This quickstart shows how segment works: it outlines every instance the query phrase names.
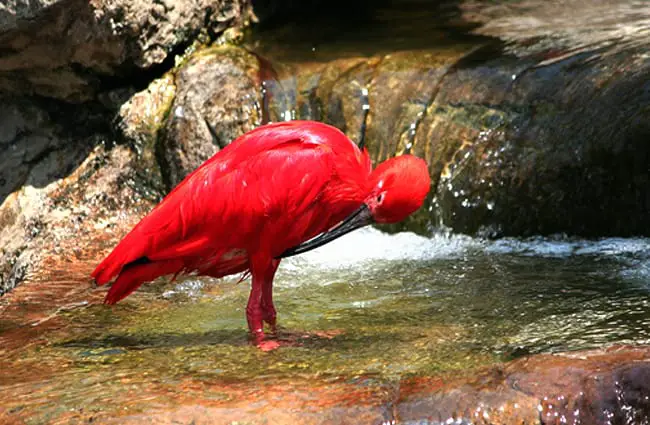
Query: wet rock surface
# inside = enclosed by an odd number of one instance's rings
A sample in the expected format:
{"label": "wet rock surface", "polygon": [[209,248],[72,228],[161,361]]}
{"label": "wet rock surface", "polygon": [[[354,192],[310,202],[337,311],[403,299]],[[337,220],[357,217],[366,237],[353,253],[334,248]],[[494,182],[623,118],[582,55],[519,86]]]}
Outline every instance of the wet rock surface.
{"label": "wet rock surface", "polygon": [[[371,323],[353,328],[319,332],[295,329],[299,322],[281,330],[279,338],[287,344],[275,353],[263,353],[247,344],[242,316],[239,330],[228,326],[232,301],[245,303],[245,288],[226,285],[204,286],[204,294],[189,305],[177,299],[161,297],[161,289],[146,290],[115,309],[99,305],[105,291],[91,288],[86,276],[103,249],[128,227],[128,222],[115,222],[112,233],[88,243],[83,230],[77,239],[95,248],[48,261],[48,270],[3,298],[0,304],[0,419],[5,423],[179,423],[229,424],[233,423],[364,424],[575,424],[646,423],[650,417],[650,353],[648,347],[616,346],[605,349],[526,357],[503,363],[476,356],[477,363],[461,360],[466,366],[453,365],[453,352],[448,352],[450,363],[433,373],[414,375],[398,373],[404,344],[426,356],[426,351],[465,330],[457,328],[419,329],[420,336],[411,347],[407,335],[395,327],[381,329],[373,338],[367,332]],[[377,343],[379,335],[390,338],[394,352],[386,358],[357,358],[358,353]],[[385,366],[372,372],[367,366],[387,361]],[[333,362],[345,366],[338,373]],[[311,289],[302,287],[303,296]],[[333,360],[343,355],[347,360]]]}
{"label": "wet rock surface", "polygon": [[[457,232],[492,237],[563,233],[587,236],[647,234],[647,227],[641,218],[649,213],[647,168],[648,108],[647,82],[650,63],[645,52],[649,41],[643,16],[635,13],[636,1],[600,2],[585,15],[602,14],[596,23],[573,12],[551,18],[554,8],[589,6],[577,1],[558,7],[533,2],[493,5],[469,3],[460,6],[467,19],[474,19],[482,24],[472,32],[499,37],[501,41],[473,38],[444,39],[436,27],[393,28],[387,33],[377,32],[373,45],[344,34],[335,42],[327,39],[319,44],[318,31],[298,27],[297,31],[306,37],[293,42],[281,31],[264,33],[248,43],[269,59],[280,73],[265,84],[271,89],[265,102],[271,119],[295,118],[325,120],[344,130],[354,140],[360,136],[364,88],[368,89],[370,110],[366,134],[369,148],[375,162],[407,151],[428,159],[434,187],[429,212],[423,210],[411,229],[428,222]],[[418,39],[423,32],[430,33],[431,47],[404,49],[404,39]],[[538,16],[537,25],[515,37],[514,23],[523,24]],[[349,58],[331,60],[335,45]],[[609,26],[618,17],[622,27]],[[557,41],[549,32],[558,27]],[[610,30],[597,33],[599,24]],[[501,9],[509,12],[497,19]]]}
{"label": "wet rock surface", "polygon": [[640,349],[621,347],[607,350],[552,356],[540,356],[524,359],[481,373],[457,387],[442,379],[416,379],[401,387],[402,396],[397,406],[397,416],[406,423],[420,423],[424,417],[431,423],[463,423],[486,424],[569,424],[646,423],[650,417],[650,383],[647,379],[650,372],[647,349]]}
{"label": "wet rock surface", "polygon": [[[441,166],[435,200],[440,221],[457,231],[500,236],[563,233],[591,236],[645,234],[646,226],[635,218],[646,215],[649,207],[646,159],[650,153],[645,143],[650,127],[646,126],[650,98],[644,88],[650,68],[650,63],[639,50],[633,49],[599,58],[591,54],[578,55],[552,62],[516,60],[487,61],[478,66],[464,67],[448,77],[438,97],[445,117],[433,117],[447,124],[423,128],[426,140],[448,137],[455,139],[457,148]],[[621,220],[624,210],[632,212],[627,220]],[[469,135],[464,144],[460,134]]]}

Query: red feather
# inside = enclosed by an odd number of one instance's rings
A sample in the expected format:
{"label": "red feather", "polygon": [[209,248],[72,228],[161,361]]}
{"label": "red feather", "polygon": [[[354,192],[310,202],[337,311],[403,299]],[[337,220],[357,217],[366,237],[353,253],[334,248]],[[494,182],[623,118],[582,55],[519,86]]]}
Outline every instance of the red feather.
{"label": "red feather", "polygon": [[106,298],[106,303],[115,303],[130,294],[143,283],[164,275],[192,271],[216,277],[251,270],[251,257],[263,257],[267,263],[284,251],[332,227],[360,206],[368,192],[368,177],[371,172],[371,162],[366,152],[362,152],[339,130],[321,123],[294,121],[260,127],[238,138],[189,175],[121,241],[91,274],[100,286],[117,277]]}

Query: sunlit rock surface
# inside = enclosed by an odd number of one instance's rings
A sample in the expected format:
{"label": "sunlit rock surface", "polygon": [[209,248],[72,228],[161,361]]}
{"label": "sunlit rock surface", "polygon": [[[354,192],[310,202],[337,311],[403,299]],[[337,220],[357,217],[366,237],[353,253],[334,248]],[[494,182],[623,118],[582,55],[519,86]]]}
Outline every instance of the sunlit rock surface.
{"label": "sunlit rock surface", "polygon": [[108,0],[62,0],[27,2],[12,0],[0,6],[0,44],[4,53],[0,59],[0,93],[10,93],[16,95],[35,95],[58,98],[73,102],[91,101],[96,94],[111,86],[128,85],[141,78],[141,73],[181,53],[203,31],[217,34],[228,28],[246,22],[249,18],[249,3],[236,0],[204,0],[193,2],[170,0],[160,2]]}
{"label": "sunlit rock surface", "polygon": [[188,174],[237,137],[261,124],[261,112],[260,105],[261,97],[257,58],[245,50],[231,46],[222,46],[200,51],[188,58],[175,75],[176,95],[166,118],[167,120],[157,148],[161,152],[160,159],[166,181],[169,189],[173,188]]}

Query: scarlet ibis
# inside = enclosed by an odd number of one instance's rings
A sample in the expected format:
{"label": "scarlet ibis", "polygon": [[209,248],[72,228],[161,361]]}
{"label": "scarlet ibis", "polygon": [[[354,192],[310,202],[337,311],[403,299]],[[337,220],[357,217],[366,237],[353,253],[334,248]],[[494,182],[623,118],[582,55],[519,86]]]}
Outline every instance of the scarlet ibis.
{"label": "scarlet ibis", "polygon": [[361,150],[339,130],[323,123],[308,121],[291,121],[262,126],[243,135],[209,159],[189,175],[131,230],[91,274],[100,286],[116,278],[105,298],[105,304],[114,304],[129,295],[143,283],[165,275],[193,273],[217,278],[247,271],[252,275],[252,286],[246,310],[248,325],[255,342],[260,346],[264,341],[263,322],[275,330],[276,316],[272,294],[273,279],[281,259],[311,250],[362,226],[372,223],[392,223],[400,221],[421,207],[431,185],[426,162],[408,154],[384,161],[373,170],[367,150]]}

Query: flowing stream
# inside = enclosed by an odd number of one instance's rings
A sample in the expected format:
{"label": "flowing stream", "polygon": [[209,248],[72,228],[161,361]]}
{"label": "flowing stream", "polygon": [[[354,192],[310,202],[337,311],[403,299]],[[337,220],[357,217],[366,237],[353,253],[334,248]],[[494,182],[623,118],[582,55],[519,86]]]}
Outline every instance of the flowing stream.
{"label": "flowing stream", "polygon": [[256,398],[256,412],[264,414],[274,404],[267,398],[271,387],[289,388],[282,397],[306,397],[315,386],[333,391],[340,385],[372,389],[370,399],[389,383],[416,376],[455,376],[524,355],[585,349],[618,344],[647,344],[650,340],[650,239],[605,239],[594,241],[562,238],[506,239],[494,242],[459,236],[424,237],[409,233],[388,234],[365,228],[322,248],[284,262],[277,277],[275,296],[281,327],[277,337],[284,345],[274,352],[264,353],[248,344],[244,312],[249,285],[234,278],[218,281],[190,278],[171,284],[163,282],[148,285],[114,308],[96,304],[61,311],[54,319],[56,325],[36,340],[27,341],[18,348],[1,350],[4,371],[0,403],[30,418],[29,423],[43,423],[68,417],[69,412],[115,415],[115,409],[130,409],[136,412],[186,396],[196,403],[226,403],[232,411],[251,409],[250,404],[238,405],[236,401]]}

